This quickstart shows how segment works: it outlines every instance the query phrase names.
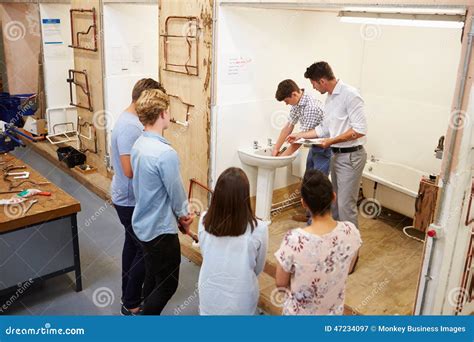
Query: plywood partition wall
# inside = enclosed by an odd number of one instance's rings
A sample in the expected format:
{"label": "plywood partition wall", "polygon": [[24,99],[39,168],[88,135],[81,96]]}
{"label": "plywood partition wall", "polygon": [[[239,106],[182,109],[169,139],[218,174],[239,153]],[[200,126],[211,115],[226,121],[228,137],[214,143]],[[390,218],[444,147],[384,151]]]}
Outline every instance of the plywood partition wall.
{"label": "plywood partition wall", "polygon": [[[84,71],[88,74],[89,88],[91,99],[92,111],[78,107],[78,115],[81,119],[80,124],[88,123],[95,125],[95,135],[92,130],[92,140],[96,134],[97,144],[97,153],[90,152],[95,150],[95,141],[82,138],[82,149],[88,149],[87,156],[87,162],[92,165],[98,168],[98,171],[103,174],[107,173],[105,160],[106,156],[106,128],[107,116],[104,110],[103,82],[102,41],[102,9],[100,0],[71,0],[71,9],[90,9],[95,8],[96,13],[97,33],[96,35],[98,51],[90,51],[79,49],[74,49],[74,69],[80,71]],[[91,23],[90,16],[78,14],[74,18],[74,31],[87,31]],[[79,104],[87,106],[88,100],[86,95],[76,86],[76,100]],[[81,39],[81,44],[90,47],[94,45],[93,42],[94,37],[92,33]],[[85,126],[81,129],[81,133],[87,137],[89,134],[89,128]],[[78,81],[83,82],[83,78],[79,75]],[[68,86],[66,82],[64,86]]]}
{"label": "plywood partition wall", "polygon": [[[186,121],[187,104],[191,105],[189,113],[189,126],[187,127],[172,123],[171,128],[164,133],[165,137],[169,140],[180,156],[183,182],[187,188],[190,178],[195,178],[203,184],[208,184],[210,149],[210,113],[211,91],[212,54],[213,12],[214,0],[160,0],[160,79],[169,94],[180,97],[180,100],[172,96],[170,108],[171,116],[178,121]],[[169,38],[167,51],[164,47],[165,43],[166,20],[172,16],[197,17],[199,26],[198,35],[199,39],[197,56],[194,40],[190,40],[191,44],[191,58],[188,64],[193,65],[197,57],[198,75],[191,75],[165,70],[169,69],[181,71],[186,68],[166,68],[165,57],[166,51],[168,63],[175,64],[187,63],[188,57],[188,46],[185,40],[178,38]],[[194,35],[195,25],[184,20],[169,20],[168,34],[173,36],[187,34]],[[207,208],[207,192],[196,188],[193,194],[193,205],[197,211]],[[196,68],[189,68],[190,73],[196,73]]]}
{"label": "plywood partition wall", "polygon": [[38,89],[38,59],[40,52],[40,39],[39,6],[35,3],[5,3],[0,5],[0,24],[2,27],[2,36],[5,61],[0,70],[5,70],[6,77],[3,81],[4,92],[8,90],[11,94],[36,93]]}

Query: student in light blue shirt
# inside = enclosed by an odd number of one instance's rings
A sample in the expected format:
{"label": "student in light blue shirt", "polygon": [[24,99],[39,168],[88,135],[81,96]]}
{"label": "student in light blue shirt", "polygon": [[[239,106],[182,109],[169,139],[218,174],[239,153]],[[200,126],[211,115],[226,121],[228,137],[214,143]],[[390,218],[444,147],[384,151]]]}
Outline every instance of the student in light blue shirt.
{"label": "student in light blue shirt", "polygon": [[142,289],[145,276],[145,268],[141,243],[134,233],[132,226],[132,217],[135,206],[132,181],[133,175],[130,159],[131,150],[133,145],[143,132],[144,127],[139,120],[135,109],[135,105],[142,92],[147,89],[158,89],[165,91],[159,82],[149,78],[139,80],[135,85],[132,92],[132,102],[119,117],[113,129],[111,142],[112,162],[114,173],[111,188],[112,201],[125,231],[125,237],[122,255],[122,300],[121,315],[138,315],[142,297]]}
{"label": "student in light blue shirt", "polygon": [[181,259],[180,245],[178,237],[178,228],[189,234],[189,227],[193,220],[193,216],[188,213],[188,203],[181,179],[179,160],[177,153],[163,136],[163,132],[170,125],[169,98],[162,90],[145,90],[138,100],[136,106],[138,116],[145,129],[132,148],[131,159],[133,174],[133,187],[136,200],[136,205],[132,220],[134,231],[143,246],[146,271],[146,276],[143,290],[145,301],[143,315],[159,315],[178,287],[179,271]]}
{"label": "student in light blue shirt", "polygon": [[258,277],[264,268],[268,243],[268,228],[266,223],[256,218],[250,203],[250,189],[248,179],[244,171],[238,168],[229,168],[222,173],[217,181],[209,209],[202,217],[199,226],[199,239],[203,262],[199,277],[199,309],[201,315],[255,315],[260,291],[259,290]]}

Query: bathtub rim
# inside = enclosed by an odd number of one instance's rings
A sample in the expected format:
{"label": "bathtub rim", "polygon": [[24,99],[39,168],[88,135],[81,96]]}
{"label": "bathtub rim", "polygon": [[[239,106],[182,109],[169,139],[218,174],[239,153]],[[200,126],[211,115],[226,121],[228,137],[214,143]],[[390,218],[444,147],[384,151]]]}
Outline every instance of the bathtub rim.
{"label": "bathtub rim", "polygon": [[372,173],[373,172],[367,171],[367,168],[378,163],[400,167],[413,171],[413,172],[421,175],[421,177],[425,176],[429,176],[430,173],[399,163],[387,161],[382,159],[377,159],[377,161],[368,160],[364,168],[363,173],[363,177],[374,182],[379,183],[386,186],[403,193],[409,196],[414,198],[418,197],[418,188],[414,191],[407,188],[400,184],[390,181]]}

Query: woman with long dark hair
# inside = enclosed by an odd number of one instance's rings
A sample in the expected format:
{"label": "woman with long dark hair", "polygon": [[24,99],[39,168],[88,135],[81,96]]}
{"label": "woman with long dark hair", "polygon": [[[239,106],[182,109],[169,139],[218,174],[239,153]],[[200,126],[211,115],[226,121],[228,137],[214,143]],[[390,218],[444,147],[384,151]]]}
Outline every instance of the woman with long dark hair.
{"label": "woman with long dark hair", "polygon": [[208,211],[204,213],[199,224],[199,238],[203,261],[199,278],[200,315],[251,315],[255,314],[259,296],[259,289],[257,277],[263,270],[266,256],[268,240],[268,225],[256,218],[251,207],[249,184],[246,174],[240,168],[229,168],[222,173],[217,182]]}

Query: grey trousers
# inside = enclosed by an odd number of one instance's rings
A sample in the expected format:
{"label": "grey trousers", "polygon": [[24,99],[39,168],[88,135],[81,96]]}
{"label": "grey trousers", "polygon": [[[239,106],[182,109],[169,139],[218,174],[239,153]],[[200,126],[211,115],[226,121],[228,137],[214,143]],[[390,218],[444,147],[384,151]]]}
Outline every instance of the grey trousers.
{"label": "grey trousers", "polygon": [[334,219],[340,221],[348,221],[352,223],[358,228],[358,215],[357,202],[363,170],[367,159],[367,154],[364,148],[355,152],[347,153],[334,153],[331,162],[331,179],[337,198],[336,202],[332,209],[333,213]]}

